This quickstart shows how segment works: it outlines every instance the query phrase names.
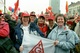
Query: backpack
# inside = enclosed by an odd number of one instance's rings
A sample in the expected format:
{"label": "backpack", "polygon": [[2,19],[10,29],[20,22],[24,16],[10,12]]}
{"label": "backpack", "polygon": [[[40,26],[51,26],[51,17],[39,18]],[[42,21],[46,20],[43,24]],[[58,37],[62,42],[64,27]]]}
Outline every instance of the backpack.
{"label": "backpack", "polygon": [[[70,49],[70,53],[80,53],[80,44],[78,35],[73,31],[71,29],[72,34],[74,35],[75,43],[75,47],[76,48]],[[66,33],[66,37],[67,35],[69,33]]]}

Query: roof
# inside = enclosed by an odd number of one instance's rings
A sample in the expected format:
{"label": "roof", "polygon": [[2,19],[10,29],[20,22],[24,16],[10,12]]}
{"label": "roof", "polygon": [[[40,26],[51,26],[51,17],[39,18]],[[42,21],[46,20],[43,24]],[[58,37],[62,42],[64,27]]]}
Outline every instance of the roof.
{"label": "roof", "polygon": [[70,3],[69,7],[73,6],[80,5],[80,1],[76,2],[75,4],[75,2],[71,2],[71,5]]}

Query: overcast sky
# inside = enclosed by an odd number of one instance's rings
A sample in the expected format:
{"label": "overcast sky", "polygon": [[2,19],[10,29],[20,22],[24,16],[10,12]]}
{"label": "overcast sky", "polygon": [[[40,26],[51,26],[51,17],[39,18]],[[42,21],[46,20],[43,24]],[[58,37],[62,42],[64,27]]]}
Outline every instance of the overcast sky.
{"label": "overcast sky", "polygon": [[[40,13],[41,11],[45,11],[45,10],[49,5],[49,0],[20,0],[19,7],[21,11],[29,11],[27,12],[35,11],[36,13]],[[14,3],[18,0],[6,0],[6,4],[7,10],[10,5],[13,9],[14,7]],[[60,6],[61,13],[65,13],[65,4],[67,0],[61,0],[60,3],[61,3]],[[80,0],[68,0],[69,5],[72,1],[73,2],[80,1]]]}

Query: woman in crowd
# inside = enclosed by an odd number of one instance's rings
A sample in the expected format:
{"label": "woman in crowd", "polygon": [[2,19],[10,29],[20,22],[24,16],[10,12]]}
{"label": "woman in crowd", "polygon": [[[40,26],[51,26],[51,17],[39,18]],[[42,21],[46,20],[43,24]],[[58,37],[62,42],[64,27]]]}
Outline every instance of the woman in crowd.
{"label": "woman in crowd", "polygon": [[2,15],[4,14],[0,13],[0,37],[6,38],[5,37],[9,36],[9,31],[10,33],[9,28],[9,24],[6,22],[1,19],[3,19]]}
{"label": "woman in crowd", "polygon": [[45,19],[44,15],[40,14],[42,15],[39,15],[37,24],[40,30],[44,33],[44,34],[46,38],[46,34],[48,30],[48,27],[46,23],[45,24]]}
{"label": "woman in crowd", "polygon": [[30,22],[35,22],[35,19],[37,19],[34,11],[33,11],[31,12],[30,13]]}
{"label": "woman in crowd", "polygon": [[57,26],[52,30],[48,36],[48,38],[54,40],[54,43],[53,43],[55,47],[55,53],[70,53],[70,49],[73,48],[74,48],[75,42],[74,37],[71,30],[70,31],[66,25],[66,19],[63,14],[60,14],[56,16],[56,22],[58,26]]}
{"label": "woman in crowd", "polygon": [[[26,38],[23,38],[24,35],[26,34],[27,37],[27,34],[37,35],[38,36],[44,37],[44,34],[39,29],[36,24],[32,22],[30,22],[30,15],[27,12],[22,12],[22,16],[21,16],[21,23],[19,24],[15,27],[15,34],[14,34],[14,39],[15,41],[14,41],[14,46],[15,46],[15,48],[20,52],[23,50],[23,45],[21,45],[22,44],[22,39],[26,39]],[[26,33],[28,33],[26,34]]]}
{"label": "woman in crowd", "polygon": [[53,29],[58,25],[56,24],[54,19],[55,17],[54,16],[50,16],[50,18],[48,18],[49,25],[48,26],[48,30],[46,34],[47,34],[46,38],[48,35],[52,30]]}
{"label": "woman in crowd", "polygon": [[[5,42],[6,44],[5,38],[8,37],[9,37],[9,31],[10,33],[9,28],[9,24],[6,22],[1,19],[3,19],[2,15],[4,14],[0,13],[0,52],[3,53],[8,52],[4,49],[8,49],[6,48],[4,48],[6,47]],[[10,45],[6,46],[8,47]],[[5,47],[3,46],[5,45]],[[4,40],[4,41],[3,42],[3,40]],[[8,42],[9,42],[9,41],[8,40]]]}

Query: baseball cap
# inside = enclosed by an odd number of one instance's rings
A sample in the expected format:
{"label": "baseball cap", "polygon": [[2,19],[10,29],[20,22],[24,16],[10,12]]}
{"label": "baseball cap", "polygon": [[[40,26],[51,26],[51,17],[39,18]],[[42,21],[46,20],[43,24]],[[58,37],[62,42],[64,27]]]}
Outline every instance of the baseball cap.
{"label": "baseball cap", "polygon": [[28,12],[22,12],[22,17],[29,16],[30,16]]}

